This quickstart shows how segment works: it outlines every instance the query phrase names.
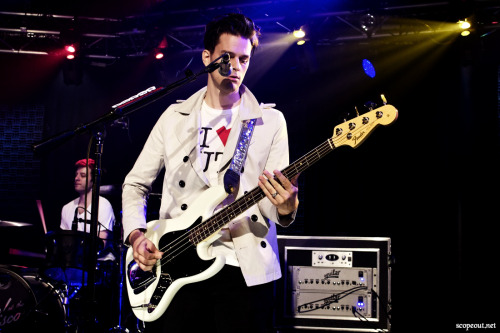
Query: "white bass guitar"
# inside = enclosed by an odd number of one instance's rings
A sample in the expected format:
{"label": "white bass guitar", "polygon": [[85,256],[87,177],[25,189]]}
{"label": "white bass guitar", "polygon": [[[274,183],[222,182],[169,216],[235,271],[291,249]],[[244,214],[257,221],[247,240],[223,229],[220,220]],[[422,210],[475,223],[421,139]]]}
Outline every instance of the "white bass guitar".
{"label": "white bass guitar", "polygon": [[[139,320],[149,322],[158,319],[166,310],[179,289],[184,285],[205,280],[217,274],[225,264],[224,256],[216,257],[208,256],[208,248],[219,236],[218,232],[229,222],[266,196],[258,186],[213,215],[214,210],[227,196],[223,186],[216,186],[208,189],[178,218],[167,220],[148,221],[146,235],[164,254],[151,271],[142,271],[134,260],[132,247],[128,249],[126,256],[126,283],[131,309]],[[392,105],[385,105],[336,126],[332,137],[281,171],[289,180],[300,173],[338,147],[346,145],[356,149],[378,125],[388,125],[397,119],[398,111]]]}

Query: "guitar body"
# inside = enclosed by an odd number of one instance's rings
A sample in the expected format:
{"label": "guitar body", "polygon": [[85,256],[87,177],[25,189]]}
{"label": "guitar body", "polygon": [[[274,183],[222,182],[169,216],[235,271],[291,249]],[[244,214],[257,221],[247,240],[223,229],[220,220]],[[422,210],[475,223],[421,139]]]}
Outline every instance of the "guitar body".
{"label": "guitar body", "polygon": [[[131,307],[135,315],[139,320],[147,322],[156,320],[160,317],[171,302],[178,290],[184,285],[205,280],[219,272],[225,264],[225,256],[213,257],[208,254],[208,246],[220,237],[217,232],[195,246],[180,248],[176,246],[180,239],[185,241],[187,230],[191,229],[212,215],[215,208],[227,195],[222,186],[209,188],[199,197],[184,214],[177,218],[165,220],[148,221],[146,235],[163,253],[162,265],[156,265],[151,272],[142,271],[134,260],[132,247],[129,248],[126,254],[126,284]],[[175,247],[170,247],[172,243]],[[173,258],[167,261],[169,257]]]}

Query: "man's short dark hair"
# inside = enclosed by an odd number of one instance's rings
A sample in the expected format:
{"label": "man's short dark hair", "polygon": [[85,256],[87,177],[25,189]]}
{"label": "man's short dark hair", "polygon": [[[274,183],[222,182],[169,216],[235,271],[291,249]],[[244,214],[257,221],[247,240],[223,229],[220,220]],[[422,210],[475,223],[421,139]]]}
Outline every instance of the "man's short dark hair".
{"label": "man's short dark hair", "polygon": [[230,13],[232,14],[227,14],[221,17],[216,18],[206,25],[204,40],[204,48],[213,53],[219,41],[220,34],[227,33],[235,36],[239,36],[251,40],[252,50],[252,55],[258,44],[258,38],[260,35],[260,28],[256,26],[252,20],[242,14],[236,13]]}

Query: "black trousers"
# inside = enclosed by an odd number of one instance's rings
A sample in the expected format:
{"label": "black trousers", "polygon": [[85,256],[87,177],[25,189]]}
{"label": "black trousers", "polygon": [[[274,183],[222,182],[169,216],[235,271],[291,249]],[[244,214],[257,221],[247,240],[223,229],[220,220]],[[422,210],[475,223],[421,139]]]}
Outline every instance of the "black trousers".
{"label": "black trousers", "polygon": [[211,332],[222,333],[268,333],[273,332],[274,286],[273,282],[257,286],[247,287],[239,267],[225,265],[221,271],[210,279],[196,283],[183,286],[175,296],[165,313],[158,320],[146,324],[145,333],[169,333],[202,331],[207,333]]}

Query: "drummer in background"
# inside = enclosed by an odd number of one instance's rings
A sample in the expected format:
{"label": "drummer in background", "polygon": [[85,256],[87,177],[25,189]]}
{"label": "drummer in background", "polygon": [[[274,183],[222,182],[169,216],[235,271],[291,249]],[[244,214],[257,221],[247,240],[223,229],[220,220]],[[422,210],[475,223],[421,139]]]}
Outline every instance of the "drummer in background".
{"label": "drummer in background", "polygon": [[[93,182],[92,175],[92,171],[96,162],[92,159],[88,159],[88,169],[87,166],[87,159],[81,159],[75,163],[76,171],[74,182],[75,191],[79,194],[79,197],[69,202],[62,208],[60,229],[64,230],[83,231],[90,232],[92,193]],[[107,245],[107,241],[111,239],[112,235],[112,229],[115,222],[114,212],[110,203],[106,198],[99,196],[98,229],[98,237],[102,239],[104,243],[104,249]],[[85,183],[87,180],[87,188]]]}

